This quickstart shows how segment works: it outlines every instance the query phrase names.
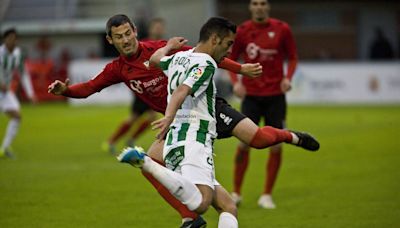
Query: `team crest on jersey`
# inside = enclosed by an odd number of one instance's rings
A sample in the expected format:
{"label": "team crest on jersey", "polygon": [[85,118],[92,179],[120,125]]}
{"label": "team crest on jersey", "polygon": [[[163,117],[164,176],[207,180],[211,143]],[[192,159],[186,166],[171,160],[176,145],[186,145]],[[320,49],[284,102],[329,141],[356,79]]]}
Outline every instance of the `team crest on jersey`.
{"label": "team crest on jersey", "polygon": [[275,32],[268,32],[268,35],[271,39],[274,38],[275,34]]}
{"label": "team crest on jersey", "polygon": [[193,68],[190,74],[190,76],[195,78],[196,80],[203,74],[203,70],[200,68],[196,68],[198,67],[194,68]]}
{"label": "team crest on jersey", "polygon": [[149,60],[148,60],[144,62],[143,61],[144,66],[148,69],[149,69]]}

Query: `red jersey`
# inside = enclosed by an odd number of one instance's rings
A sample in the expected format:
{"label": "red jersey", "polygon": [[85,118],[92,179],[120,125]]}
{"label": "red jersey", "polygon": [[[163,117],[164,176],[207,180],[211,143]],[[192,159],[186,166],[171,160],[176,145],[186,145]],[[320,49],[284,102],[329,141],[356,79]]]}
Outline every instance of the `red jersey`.
{"label": "red jersey", "polygon": [[[116,59],[107,65],[101,73],[94,78],[86,82],[69,86],[63,95],[68,97],[79,98],[84,98],[109,86],[115,84],[122,82],[126,84],[135,94],[137,96],[154,110],[159,112],[164,113],[167,106],[167,92],[168,78],[165,76],[160,68],[149,66],[149,60],[152,54],[158,49],[166,45],[167,41],[163,40],[159,41],[146,41],[138,43],[138,49],[135,55],[130,57],[121,56]],[[236,72],[237,74],[240,71],[241,65],[225,58],[224,60],[219,66]],[[186,46],[177,51],[187,50],[192,47]]]}
{"label": "red jersey", "polygon": [[[251,20],[246,21],[238,27],[235,41],[232,48],[232,52],[230,56],[231,60],[236,60],[241,56],[246,63],[255,63],[259,62],[263,68],[262,76],[255,78],[243,77],[242,82],[246,88],[247,94],[254,96],[266,96],[282,94],[280,87],[280,83],[284,76],[284,60],[289,59],[288,68],[286,77],[292,78],[297,62],[297,55],[296,46],[290,28],[287,23],[270,17],[265,23],[256,23]],[[236,74],[231,75],[232,81],[236,83],[237,79]]]}

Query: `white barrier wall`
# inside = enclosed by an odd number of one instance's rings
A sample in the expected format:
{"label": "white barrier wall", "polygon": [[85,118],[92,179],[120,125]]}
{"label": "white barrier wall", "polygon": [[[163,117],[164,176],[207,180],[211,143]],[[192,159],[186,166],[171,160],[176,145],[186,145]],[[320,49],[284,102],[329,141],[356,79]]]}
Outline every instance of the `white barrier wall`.
{"label": "white barrier wall", "polygon": [[[289,104],[345,104],[360,103],[373,104],[400,103],[400,62],[391,62],[389,63],[300,63],[294,77],[292,90],[287,95]],[[133,99],[130,91],[123,83],[109,87],[103,90],[99,93],[94,94],[86,99],[69,99],[69,102],[74,105],[85,104],[127,104]],[[100,72],[110,60],[89,61],[87,60],[76,60],[71,63],[70,68],[70,75],[72,84],[89,80]]]}
{"label": "white barrier wall", "polygon": [[[125,84],[120,83],[104,89],[98,93],[92,95],[85,99],[74,99],[72,98],[68,99],[69,103],[73,105],[100,104],[110,105],[125,104],[129,103],[132,99],[132,95],[131,91],[127,88]],[[69,67],[69,72],[71,84],[75,84],[81,82],[85,82],[98,75],[111,60],[76,60],[72,61]]]}
{"label": "white barrier wall", "polygon": [[400,103],[400,62],[391,62],[389,63],[300,63],[293,82],[293,87],[292,91],[288,93],[288,99],[289,103],[372,103],[378,104],[385,103]]}

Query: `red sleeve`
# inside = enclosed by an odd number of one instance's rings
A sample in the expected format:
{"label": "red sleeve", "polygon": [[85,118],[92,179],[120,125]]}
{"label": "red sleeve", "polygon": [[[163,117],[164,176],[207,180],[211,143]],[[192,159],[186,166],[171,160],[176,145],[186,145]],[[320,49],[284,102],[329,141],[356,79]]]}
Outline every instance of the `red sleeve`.
{"label": "red sleeve", "polygon": [[116,72],[118,68],[118,61],[116,60],[111,63],[107,64],[103,71],[98,75],[94,78],[86,82],[76,84],[69,86],[63,94],[65,96],[73,98],[85,98],[109,86],[118,83],[122,81],[119,76]]}
{"label": "red sleeve", "polygon": [[291,80],[295,71],[298,61],[297,50],[295,42],[290,28],[289,25],[285,24],[284,29],[285,34],[284,39],[284,47],[285,51],[288,61],[287,69],[287,73],[286,77],[290,80]]}

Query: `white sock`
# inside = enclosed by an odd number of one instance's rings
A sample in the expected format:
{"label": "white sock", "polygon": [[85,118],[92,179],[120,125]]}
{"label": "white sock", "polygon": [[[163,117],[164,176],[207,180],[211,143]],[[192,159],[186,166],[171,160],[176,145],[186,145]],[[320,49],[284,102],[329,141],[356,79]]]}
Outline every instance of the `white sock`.
{"label": "white sock", "polygon": [[292,136],[292,140],[291,144],[297,145],[299,142],[299,137],[295,134],[291,132],[290,133]]}
{"label": "white sock", "polygon": [[9,121],[2,144],[1,149],[5,149],[10,146],[12,142],[15,137],[19,127],[20,121],[21,120],[13,118]]}
{"label": "white sock", "polygon": [[238,228],[238,222],[235,216],[230,213],[226,212],[222,212],[219,217],[218,228]]}
{"label": "white sock", "polygon": [[146,156],[145,161],[143,165],[143,170],[150,173],[162,184],[167,188],[172,195],[173,195],[184,204],[192,211],[193,211],[199,207],[202,201],[202,195],[196,185],[192,183],[181,175],[166,168],[153,161],[152,159]]}

